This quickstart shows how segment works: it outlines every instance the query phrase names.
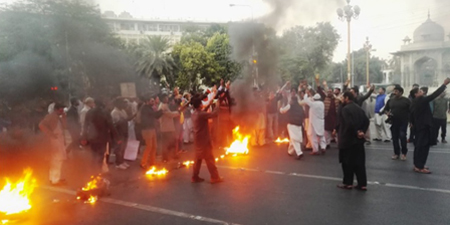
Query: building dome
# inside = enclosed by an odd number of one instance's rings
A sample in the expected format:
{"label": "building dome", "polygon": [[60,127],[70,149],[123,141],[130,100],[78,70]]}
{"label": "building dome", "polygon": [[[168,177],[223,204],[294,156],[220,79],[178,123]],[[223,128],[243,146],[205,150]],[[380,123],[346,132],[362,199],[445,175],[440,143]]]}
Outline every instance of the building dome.
{"label": "building dome", "polygon": [[427,21],[426,21],[419,26],[414,32],[414,42],[421,42],[440,41],[444,41],[445,39],[445,33],[444,28],[440,25],[438,23],[434,22],[428,17]]}

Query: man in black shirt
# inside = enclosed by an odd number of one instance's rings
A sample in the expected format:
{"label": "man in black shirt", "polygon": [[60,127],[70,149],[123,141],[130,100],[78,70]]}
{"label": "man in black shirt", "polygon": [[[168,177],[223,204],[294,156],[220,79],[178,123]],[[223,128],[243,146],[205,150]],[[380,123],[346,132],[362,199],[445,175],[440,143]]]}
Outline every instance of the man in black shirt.
{"label": "man in black shirt", "polygon": [[338,138],[339,156],[339,160],[342,165],[343,173],[344,174],[343,183],[338,185],[339,188],[348,189],[353,189],[353,177],[355,173],[358,184],[355,188],[361,190],[367,190],[367,182],[365,164],[365,151],[364,147],[365,139],[365,131],[368,129],[370,122],[364,111],[354,102],[355,98],[351,92],[345,92],[343,96],[344,105],[339,113]]}
{"label": "man in black shirt", "polygon": [[414,154],[414,171],[419,173],[428,174],[432,173],[425,167],[430,147],[432,143],[432,135],[433,115],[430,106],[430,102],[432,101],[445,91],[446,87],[450,82],[450,78],[447,78],[444,82],[435,92],[425,97],[422,89],[414,89],[410,92],[414,97],[412,105],[412,125],[416,133],[415,147]]}
{"label": "man in black shirt", "polygon": [[[394,154],[392,157],[393,160],[402,159],[400,160],[405,161],[408,150],[407,147],[407,140],[406,140],[408,124],[410,112],[411,101],[407,98],[403,96],[404,90],[401,86],[398,85],[394,87],[394,96],[387,101],[385,108],[383,111],[388,115],[392,122],[391,129],[392,138],[394,149]],[[400,157],[400,149],[402,154]]]}

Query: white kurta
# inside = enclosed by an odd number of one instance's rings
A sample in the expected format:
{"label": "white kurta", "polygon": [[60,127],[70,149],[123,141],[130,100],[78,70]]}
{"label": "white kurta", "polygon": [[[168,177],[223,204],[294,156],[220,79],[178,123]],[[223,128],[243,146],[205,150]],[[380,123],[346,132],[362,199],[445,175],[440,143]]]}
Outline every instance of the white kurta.
{"label": "white kurta", "polygon": [[324,103],[320,101],[313,101],[309,98],[305,98],[304,102],[309,106],[309,127],[310,131],[315,133],[318,136],[324,136],[324,116],[325,118],[324,112],[325,108],[324,107]]}
{"label": "white kurta", "polygon": [[309,106],[309,128],[308,126],[309,134],[313,151],[314,152],[318,152],[326,149],[326,145],[324,123],[324,103],[320,101],[313,101],[309,98],[305,98],[304,102]]}

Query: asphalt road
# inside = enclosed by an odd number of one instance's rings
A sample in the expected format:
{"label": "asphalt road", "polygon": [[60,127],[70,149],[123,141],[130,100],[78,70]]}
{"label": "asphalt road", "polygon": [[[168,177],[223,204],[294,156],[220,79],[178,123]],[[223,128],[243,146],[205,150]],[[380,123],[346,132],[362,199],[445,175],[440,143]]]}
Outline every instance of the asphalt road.
{"label": "asphalt road", "polygon": [[[413,146],[409,145],[411,151],[406,162],[390,160],[392,153],[392,143],[374,143],[366,148],[367,156],[368,192],[336,189],[336,184],[341,183],[342,173],[337,157],[338,151],[334,146],[323,156],[311,156],[307,154],[299,161],[288,156],[286,151],[287,145],[270,145],[260,148],[251,148],[249,156],[230,157],[218,162],[219,172],[225,178],[225,182],[213,185],[207,182],[196,184],[190,183],[191,168],[175,169],[177,161],[164,165],[171,171],[164,178],[146,177],[136,162],[131,162],[132,167],[124,172],[112,168],[108,178],[111,182],[111,196],[102,199],[94,205],[84,204],[75,200],[75,190],[81,187],[88,180],[90,175],[86,151],[75,152],[65,166],[64,174],[68,179],[68,185],[61,187],[49,187],[45,181],[46,175],[44,171],[37,172],[39,186],[35,191],[33,197],[33,209],[25,219],[17,224],[72,224],[83,225],[106,224],[116,225],[123,224],[252,224],[256,225],[267,224],[443,224],[450,224],[450,215],[447,211],[450,207],[450,169],[448,165],[450,158],[450,145],[440,144],[432,148],[428,161],[428,165],[433,173],[429,175],[413,173],[412,156]],[[200,175],[208,180],[209,175],[204,164]],[[191,159],[193,153],[187,152],[179,161]]]}

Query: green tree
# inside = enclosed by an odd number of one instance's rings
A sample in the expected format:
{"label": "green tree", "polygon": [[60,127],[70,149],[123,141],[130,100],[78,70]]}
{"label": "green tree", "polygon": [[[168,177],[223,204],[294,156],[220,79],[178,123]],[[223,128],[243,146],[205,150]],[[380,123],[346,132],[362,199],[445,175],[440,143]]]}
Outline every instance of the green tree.
{"label": "green tree", "polygon": [[199,85],[199,77],[203,80],[203,84],[210,85],[219,81],[220,77],[219,72],[221,68],[219,64],[214,60],[214,54],[208,52],[202,44],[197,42],[193,42],[181,44],[181,43],[174,46],[172,54],[180,66],[177,78],[177,85],[181,88],[185,90],[196,90]]}
{"label": "green tree", "polygon": [[329,23],[319,23],[313,27],[307,27],[297,26],[285,32],[279,41],[279,50],[281,54],[280,59],[280,66],[279,71],[284,79],[290,80],[313,79],[315,73],[322,73],[332,61],[333,53],[337,46],[339,38],[339,36],[335,28]]}
{"label": "green tree", "polygon": [[[123,46],[120,40],[114,37],[108,26],[101,17],[98,9],[82,1],[76,0],[55,0],[51,1],[33,0],[24,0],[5,5],[0,10],[0,62],[13,65],[20,61],[28,67],[37,66],[33,62],[39,61],[40,65],[45,65],[46,70],[25,71],[29,74],[20,73],[24,77],[30,77],[37,80],[44,79],[50,72],[53,84],[41,82],[42,86],[35,86],[20,90],[23,94],[30,88],[37,88],[42,91],[36,93],[44,94],[53,85],[59,85],[58,92],[65,94],[69,93],[81,95],[99,93],[118,94],[119,83],[125,81],[131,81],[134,74],[126,55],[122,50]],[[0,79],[5,80],[15,79],[8,76],[19,71],[18,67],[11,66],[12,71],[8,73],[0,71]],[[11,96],[5,92],[0,96]],[[43,97],[39,94],[32,97]],[[47,71],[38,73],[34,71]]]}
{"label": "green tree", "polygon": [[148,79],[165,80],[171,85],[175,84],[175,79],[174,75],[177,67],[172,57],[168,52],[170,47],[168,39],[164,37],[158,36],[150,36],[145,39],[139,45],[135,47],[134,51],[137,56],[138,60],[136,64],[136,70],[139,75]]}
{"label": "green tree", "polygon": [[[367,58],[367,51],[363,48],[352,53],[353,59],[353,71],[354,81],[356,85],[361,84],[366,84],[367,80],[367,70],[366,66]],[[383,76],[382,69],[387,67],[387,63],[383,60],[377,57],[371,56],[369,62],[369,75],[370,83],[379,83],[383,82]],[[347,74],[347,66],[345,66],[344,74]],[[347,65],[347,60],[342,62],[343,65]]]}
{"label": "green tree", "polygon": [[229,36],[225,33],[216,32],[208,41],[206,46],[206,50],[213,55],[214,60],[219,64],[218,73],[222,79],[226,80],[233,80],[239,75],[241,68],[240,64],[230,59],[230,56],[232,52],[232,49],[229,43]]}

